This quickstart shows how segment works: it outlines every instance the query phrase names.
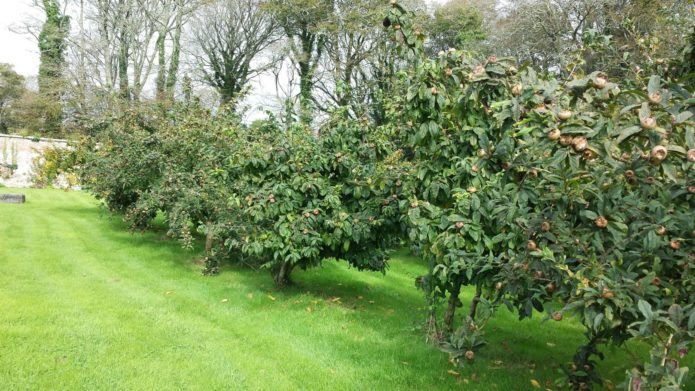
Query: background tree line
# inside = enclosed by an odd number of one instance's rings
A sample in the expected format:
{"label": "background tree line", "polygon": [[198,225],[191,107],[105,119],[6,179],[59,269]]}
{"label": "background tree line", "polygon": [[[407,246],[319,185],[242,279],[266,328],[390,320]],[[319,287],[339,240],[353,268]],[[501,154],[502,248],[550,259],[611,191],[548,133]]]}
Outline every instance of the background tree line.
{"label": "background tree line", "polygon": [[[237,98],[251,94],[264,102],[263,111],[272,111],[286,122],[316,123],[340,106],[348,108],[344,114],[351,118],[366,117],[377,124],[385,120],[384,97],[393,94],[392,81],[402,66],[384,43],[379,0],[344,1],[340,0],[35,0],[45,16],[40,25],[28,26],[37,39],[42,63],[38,72],[38,91],[26,91],[20,77],[5,65],[3,72],[0,130],[53,135],[84,132],[90,123],[113,115],[138,102],[201,99],[210,108],[242,101]],[[566,77],[581,68],[584,73],[600,69],[612,77],[628,78],[638,84],[641,77],[659,67],[669,69],[668,59],[676,57],[691,33],[692,3],[676,0],[658,2],[639,0],[524,0],[508,1],[450,0],[441,4],[410,0],[405,5],[418,11],[416,25],[428,34],[426,48],[431,55],[453,48],[512,56],[541,70]]]}

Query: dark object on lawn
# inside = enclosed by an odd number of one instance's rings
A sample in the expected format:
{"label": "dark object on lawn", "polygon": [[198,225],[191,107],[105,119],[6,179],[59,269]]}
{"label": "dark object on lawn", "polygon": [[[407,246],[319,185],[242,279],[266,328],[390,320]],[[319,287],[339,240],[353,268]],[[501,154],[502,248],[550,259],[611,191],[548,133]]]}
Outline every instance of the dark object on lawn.
{"label": "dark object on lawn", "polygon": [[26,198],[24,194],[0,194],[0,203],[22,204],[26,202]]}

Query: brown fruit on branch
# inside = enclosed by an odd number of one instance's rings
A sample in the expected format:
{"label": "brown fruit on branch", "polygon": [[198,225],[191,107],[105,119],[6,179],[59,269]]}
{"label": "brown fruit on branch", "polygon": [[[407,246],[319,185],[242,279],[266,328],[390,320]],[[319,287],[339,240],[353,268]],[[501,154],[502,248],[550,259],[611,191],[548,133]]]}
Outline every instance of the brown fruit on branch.
{"label": "brown fruit on branch", "polygon": [[453,74],[453,70],[451,68],[447,68],[446,71],[446,75],[448,76],[452,76]]}
{"label": "brown fruit on branch", "polygon": [[691,162],[695,163],[695,149],[689,149],[687,153],[687,159],[690,163]]}
{"label": "brown fruit on branch", "polygon": [[667,231],[667,229],[663,226],[659,226],[656,230],[657,235],[662,236],[666,235]]}
{"label": "brown fruit on branch", "polygon": [[458,223],[457,221],[455,225],[457,229],[461,229],[464,228],[465,224],[464,222],[459,221]]}
{"label": "brown fruit on branch", "polygon": [[559,140],[560,140],[560,144],[563,146],[568,146],[572,144],[573,142],[573,137],[568,135],[562,135]]}
{"label": "brown fruit on branch", "polygon": [[670,247],[674,250],[679,250],[681,247],[681,243],[679,240],[673,239],[670,243]]}
{"label": "brown fruit on branch", "polygon": [[608,221],[604,216],[600,216],[595,219],[595,224],[597,227],[602,229],[607,227],[608,225]]}
{"label": "brown fruit on branch", "polygon": [[465,356],[468,361],[473,360],[475,357],[475,353],[473,351],[469,350],[470,351],[466,351]]}
{"label": "brown fruit on branch", "polygon": [[523,90],[523,85],[519,83],[516,83],[512,88],[512,94],[515,96],[520,96]]}
{"label": "brown fruit on branch", "polygon": [[614,293],[609,289],[608,288],[604,288],[602,292],[602,297],[605,299],[611,299],[614,297]]}
{"label": "brown fruit on branch", "polygon": [[575,137],[572,142],[574,147],[575,151],[580,152],[584,151],[588,146],[588,142],[586,138],[584,137]]}
{"label": "brown fruit on branch", "polygon": [[544,272],[540,271],[535,271],[534,274],[534,278],[539,280],[544,278],[545,276]]}
{"label": "brown fruit on branch", "polygon": [[555,321],[562,321],[563,319],[563,314],[561,312],[557,312],[557,311],[552,313],[552,319]]}
{"label": "brown fruit on branch", "polygon": [[534,240],[528,240],[527,245],[527,250],[531,251],[535,251],[538,249],[537,244]]}
{"label": "brown fruit on branch", "polygon": [[418,208],[419,206],[419,202],[417,201],[413,201],[411,204],[411,208]]}
{"label": "brown fruit on branch", "polygon": [[438,91],[436,87],[432,87],[431,90],[431,94],[436,96],[438,93]]}
{"label": "brown fruit on branch", "polygon": [[555,141],[561,138],[562,134],[560,130],[556,128],[554,128],[547,135],[549,140]]}
{"label": "brown fruit on branch", "polygon": [[555,283],[552,282],[548,284],[545,289],[548,294],[551,294],[555,292],[556,288],[556,287]]}
{"label": "brown fruit on branch", "polygon": [[649,94],[649,99],[651,103],[656,104],[660,104],[662,101],[662,96],[659,92],[655,92],[651,94]]}
{"label": "brown fruit on branch", "polygon": [[544,221],[541,225],[541,230],[544,232],[549,232],[551,229],[551,223],[547,221]]}
{"label": "brown fruit on branch", "polygon": [[625,177],[629,179],[635,178],[634,177],[634,171],[632,170],[627,170],[625,173]]}
{"label": "brown fruit on branch", "polygon": [[666,159],[668,155],[668,151],[666,147],[662,146],[656,146],[651,150],[650,157],[651,160],[656,163],[659,163]]}
{"label": "brown fruit on branch", "polygon": [[534,109],[535,112],[540,115],[543,115],[547,113],[547,109],[545,105],[546,104],[541,103],[535,108]]}
{"label": "brown fruit on branch", "polygon": [[695,194],[695,186],[689,186],[687,189],[689,193],[694,194]]}
{"label": "brown fruit on branch", "polygon": [[568,110],[563,110],[558,113],[558,118],[563,121],[565,121],[571,118],[572,114],[572,112]]}
{"label": "brown fruit on branch", "polygon": [[657,123],[655,119],[652,117],[648,117],[644,118],[641,118],[640,121],[641,126],[646,129],[654,129],[657,127]]}
{"label": "brown fruit on branch", "polygon": [[479,158],[483,158],[488,155],[486,150],[481,148],[482,149],[478,149],[477,154]]}
{"label": "brown fruit on branch", "polygon": [[320,210],[318,209],[314,209],[313,212],[314,215],[318,215],[320,214]]}
{"label": "brown fruit on branch", "polygon": [[594,88],[598,89],[602,89],[605,88],[608,82],[605,76],[599,76],[595,79],[593,80],[593,84]]}
{"label": "brown fruit on branch", "polygon": [[501,282],[497,282],[495,285],[495,289],[498,291],[502,290],[503,286],[503,283]]}

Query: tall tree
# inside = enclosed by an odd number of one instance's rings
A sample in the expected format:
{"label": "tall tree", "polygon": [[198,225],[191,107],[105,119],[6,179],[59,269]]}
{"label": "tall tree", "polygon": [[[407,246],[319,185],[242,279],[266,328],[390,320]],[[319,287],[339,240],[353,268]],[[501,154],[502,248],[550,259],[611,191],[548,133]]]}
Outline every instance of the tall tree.
{"label": "tall tree", "polygon": [[428,24],[429,45],[433,53],[450,48],[469,49],[476,48],[477,44],[486,38],[486,33],[484,29],[484,22],[486,15],[489,15],[494,8],[494,2],[489,1],[455,0],[451,0],[435,8],[434,16]]}
{"label": "tall tree", "polygon": [[66,40],[70,28],[69,17],[62,13],[58,0],[43,0],[43,7],[46,18],[39,36],[40,64],[38,81],[40,94],[43,101],[43,113],[45,120],[45,131],[53,133],[57,132],[61,129],[62,109],[61,101],[64,89],[64,82],[63,73],[65,65],[65,56]]}
{"label": "tall tree", "polygon": [[[181,49],[181,43],[184,27],[191,15],[194,13],[201,2],[200,0],[159,0],[159,7],[154,15],[149,16],[158,25],[157,32],[156,48],[158,60],[158,64],[156,82],[156,95],[158,99],[173,99],[174,95],[174,90],[178,80],[178,72],[180,67]],[[169,54],[167,56],[167,46],[171,47]]]}
{"label": "tall tree", "polygon": [[7,133],[9,128],[8,119],[13,103],[22,96],[25,90],[24,82],[24,78],[13,70],[11,65],[2,63],[0,63],[0,133]]}
{"label": "tall tree", "polygon": [[335,0],[269,0],[267,4],[268,9],[282,29],[287,40],[289,54],[289,58],[299,77],[299,94],[300,120],[304,123],[311,123],[313,119],[313,113],[315,104],[314,93],[317,70],[325,53],[327,38],[326,30],[333,22]]}
{"label": "tall tree", "polygon": [[218,91],[223,104],[229,103],[246,87],[249,81],[272,65],[274,61],[257,62],[260,54],[281,38],[276,24],[269,14],[262,10],[258,0],[219,0],[200,10],[191,33],[198,48],[193,54],[195,61],[205,83]]}

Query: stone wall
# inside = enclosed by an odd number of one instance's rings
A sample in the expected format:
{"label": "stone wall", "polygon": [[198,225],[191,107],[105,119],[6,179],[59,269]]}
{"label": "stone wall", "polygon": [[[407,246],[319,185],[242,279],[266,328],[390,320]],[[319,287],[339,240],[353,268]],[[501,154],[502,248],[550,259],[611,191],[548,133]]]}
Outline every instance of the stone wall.
{"label": "stone wall", "polygon": [[[67,148],[68,144],[66,140],[51,139],[43,138],[30,138],[12,135],[6,135],[0,134],[0,184],[9,187],[16,187],[23,188],[32,186],[32,168],[34,159],[40,156],[46,148],[57,146]],[[9,169],[2,166],[13,166],[16,165],[11,174]]]}

